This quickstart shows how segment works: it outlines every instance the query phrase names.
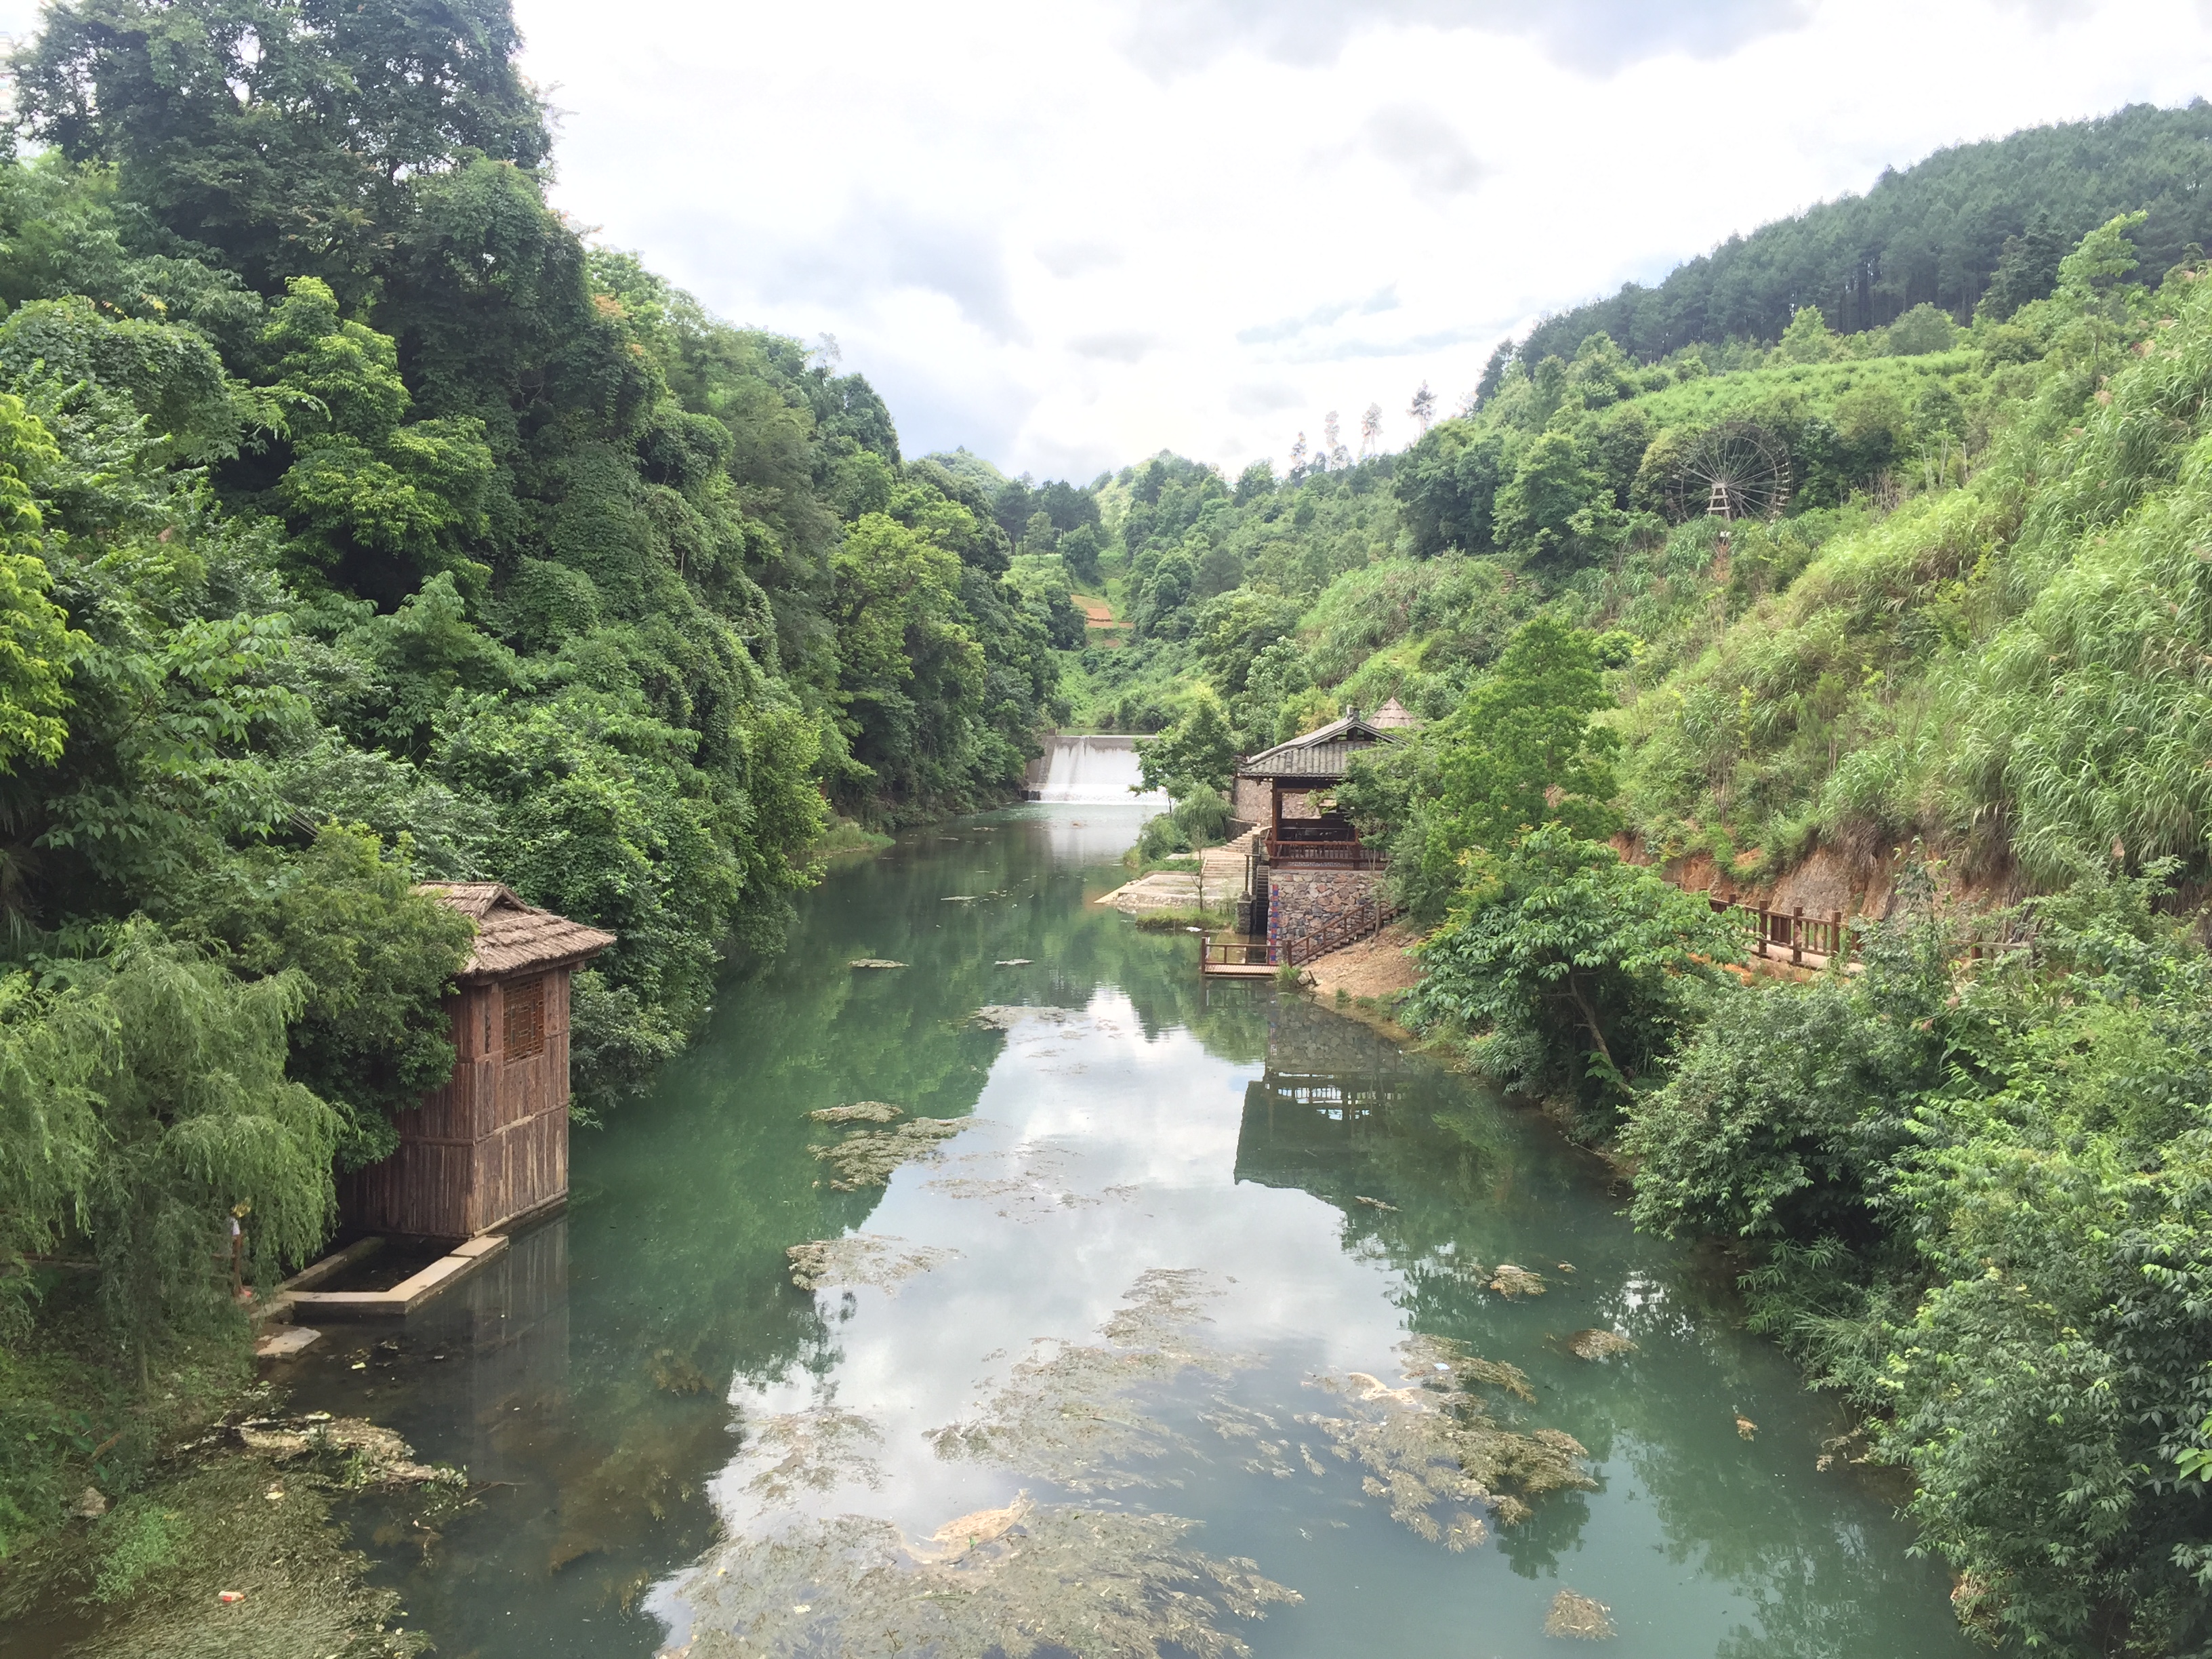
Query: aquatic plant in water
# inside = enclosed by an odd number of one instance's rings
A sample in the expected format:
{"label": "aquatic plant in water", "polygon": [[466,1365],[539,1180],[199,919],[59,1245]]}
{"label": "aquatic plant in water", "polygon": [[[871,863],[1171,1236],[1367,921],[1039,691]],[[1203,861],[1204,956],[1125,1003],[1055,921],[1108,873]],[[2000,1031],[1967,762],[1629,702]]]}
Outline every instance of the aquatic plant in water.
{"label": "aquatic plant in water", "polygon": [[748,1423],[738,1464],[756,1467],[744,1488],[761,1500],[763,1510],[787,1503],[801,1491],[824,1492],[852,1481],[879,1488],[883,1477],[870,1449],[882,1443],[882,1430],[868,1418],[824,1401],[802,1411],[769,1415]]}
{"label": "aquatic plant in water", "polygon": [[873,1101],[862,1101],[847,1104],[811,1110],[806,1115],[811,1121],[836,1125],[860,1122],[878,1124],[889,1123],[903,1115],[903,1109],[890,1103]]}
{"label": "aquatic plant in water", "polygon": [[728,1659],[762,1653],[834,1653],[854,1659],[890,1654],[961,1659],[1049,1650],[1142,1659],[1226,1659],[1251,1651],[1228,1621],[1262,1618],[1269,1607],[1301,1600],[1244,1559],[1216,1559],[1180,1546],[1197,1523],[1180,1517],[1025,1505],[959,1518],[917,1547],[889,1522],[851,1516],[801,1522],[768,1537],[735,1539],[715,1550],[678,1590],[693,1611],[695,1633],[670,1659]]}
{"label": "aquatic plant in water", "polygon": [[1638,1351],[1638,1346],[1632,1340],[1609,1330],[1592,1328],[1576,1332],[1565,1340],[1564,1346],[1574,1357],[1587,1361],[1597,1362]]}
{"label": "aquatic plant in water", "polygon": [[1617,1634],[1607,1605],[1563,1587],[1555,1596],[1545,1620],[1544,1632],[1548,1637],[1605,1640]]}
{"label": "aquatic plant in water", "polygon": [[844,1192],[886,1184],[891,1174],[906,1163],[937,1159],[936,1144],[958,1133],[976,1121],[920,1118],[886,1129],[858,1132],[835,1144],[810,1146],[811,1154],[831,1165],[834,1176],[830,1184],[832,1190]]}
{"label": "aquatic plant in water", "polygon": [[1094,1196],[1071,1190],[1066,1170],[1069,1155],[1065,1148],[1026,1141],[1018,1146],[966,1154],[954,1163],[972,1170],[997,1167],[1009,1173],[944,1175],[927,1182],[928,1189],[957,1199],[992,1203],[1000,1217],[1028,1222],[1065,1211],[1093,1207],[1109,1200],[1124,1200],[1134,1196],[1139,1188],[1128,1183],[1109,1186]]}
{"label": "aquatic plant in water", "polygon": [[927,1437],[940,1457],[990,1462],[1054,1481],[1067,1490],[1082,1492],[1153,1484],[1148,1475],[1131,1465],[1191,1448],[1182,1436],[1139,1409],[1130,1393],[1140,1385],[1162,1383],[1193,1370],[1221,1377],[1255,1363],[1258,1357],[1228,1354],[1199,1340],[1193,1328],[1206,1322],[1205,1303],[1218,1295],[1200,1271],[1158,1269],[1141,1274],[1103,1331],[1103,1346],[1043,1342],[1014,1367],[1005,1386],[972,1418],[935,1430]]}
{"label": "aquatic plant in water", "polygon": [[787,1247],[792,1281],[798,1288],[810,1291],[826,1288],[870,1285],[896,1295],[897,1286],[910,1278],[957,1257],[961,1252],[946,1247],[910,1245],[897,1237],[862,1233]]}
{"label": "aquatic plant in water", "polygon": [[[1468,1505],[1486,1504],[1501,1524],[1514,1525],[1529,1515],[1528,1500],[1557,1490],[1595,1487],[1581,1462],[1586,1449],[1570,1436],[1554,1430],[1519,1431],[1498,1423],[1476,1387],[1494,1389],[1527,1403],[1534,1399],[1523,1374],[1510,1365],[1472,1356],[1460,1344],[1416,1335],[1397,1347],[1406,1386],[1394,1389],[1362,1371],[1316,1378],[1316,1386],[1343,1396],[1351,1408],[1345,1415],[1304,1414],[1297,1419],[1326,1433],[1339,1457],[1364,1468],[1363,1486],[1372,1496],[1388,1499],[1392,1516],[1425,1539],[1460,1551],[1480,1541],[1486,1531]],[[1452,1513],[1440,1521],[1437,1511],[1449,1506]]]}
{"label": "aquatic plant in water", "polygon": [[1006,1031],[1019,1023],[1029,1020],[1061,1025],[1086,1018],[1081,1011],[1046,1005],[988,1005],[979,1008],[968,1017],[967,1024],[972,1026]]}

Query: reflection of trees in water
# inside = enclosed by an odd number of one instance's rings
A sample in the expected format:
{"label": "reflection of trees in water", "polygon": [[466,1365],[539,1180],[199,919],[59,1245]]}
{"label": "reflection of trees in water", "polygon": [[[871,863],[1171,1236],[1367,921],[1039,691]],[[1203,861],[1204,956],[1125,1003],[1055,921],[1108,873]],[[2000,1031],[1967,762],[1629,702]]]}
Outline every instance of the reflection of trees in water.
{"label": "reflection of trees in water", "polygon": [[1498,1529],[1498,1546],[1516,1575],[1537,1580],[1556,1575],[1561,1554],[1574,1552],[1589,1517],[1588,1496],[1581,1491],[1554,1492],[1533,1507],[1530,1515],[1516,1526]]}
{"label": "reflection of trees in water", "polygon": [[[704,1486],[732,1455],[732,1379],[763,1387],[798,1374],[828,1377],[842,1359],[835,1329],[851,1307],[826,1306],[790,1283],[788,1247],[864,1229],[884,1190],[833,1193],[809,1146],[833,1134],[805,1114],[864,1099],[891,1101],[919,1117],[969,1115],[1006,1038],[963,1024],[977,1006],[1025,1000],[1083,1008],[1103,984],[1130,996],[1148,1042],[1181,1026],[1226,1059],[1255,1058],[1264,1043],[1267,992],[1202,982],[1187,936],[1139,933],[1121,914],[1080,903],[1081,872],[1054,866],[1042,843],[1006,823],[995,833],[904,845],[883,859],[841,869],[803,903],[784,953],[733,970],[707,1035],[600,1134],[579,1133],[572,1225],[594,1272],[573,1287],[574,1324],[591,1334],[531,1391],[532,1432],[525,1457],[538,1490],[559,1492],[558,1522],[546,1522],[548,1561],[616,1601],[706,1547],[715,1522]],[[863,954],[908,962],[907,970],[856,975],[845,963]],[[954,891],[992,895],[969,904],[942,902]],[[996,961],[1026,957],[1032,968],[999,969]]]}
{"label": "reflection of trees in water", "polygon": [[1923,1603],[1937,1611],[1934,1568],[1907,1559],[1895,1543],[1869,1536],[1863,1508],[1838,1504],[1837,1486],[1857,1477],[1839,1468],[1814,1482],[1775,1480],[1769,1465],[1742,1454],[1743,1447],[1717,1432],[1710,1444],[1678,1436],[1671,1439],[1636,1433],[1625,1438],[1624,1452],[1657,1505],[1671,1559],[1733,1583],[1757,1608],[1757,1626],[1738,1629],[1718,1650],[1729,1659],[1779,1653],[1814,1658],[1863,1652],[1867,1632],[1893,1626],[1898,1608]]}
{"label": "reflection of trees in water", "polygon": [[[1304,1189],[1340,1210],[1346,1249],[1386,1262],[1401,1277],[1399,1301],[1412,1331],[1458,1340],[1475,1352],[1522,1365],[1536,1378],[1541,1405],[1528,1416],[1574,1435],[1600,1463],[1622,1454],[1656,1506],[1672,1558],[1734,1585],[1759,1608],[1759,1623],[1731,1638],[1723,1659],[1768,1653],[1838,1655],[1863,1645],[1869,1631],[1899,1628],[1899,1608],[1929,1603],[1928,1571],[1867,1534],[1870,1510],[1829,1486],[1775,1479],[1775,1448],[1740,1440],[1729,1402],[1770,1396],[1778,1372],[1772,1353],[1743,1335],[1728,1273],[1628,1230],[1601,1170],[1561,1142],[1540,1118],[1393,1046],[1370,1029],[1306,1004],[1304,1012],[1277,1017],[1263,1076],[1248,1086],[1237,1159],[1237,1178]],[[1498,1529],[1498,1546],[1518,1574],[1542,1578],[1577,1544],[1590,1510],[1583,1493],[1557,1492],[1535,1505],[1522,1524]],[[1639,1352],[1595,1364],[1571,1357],[1565,1338],[1590,1326],[1626,1333]],[[1504,1260],[1543,1272],[1550,1293],[1510,1304],[1486,1287]]]}

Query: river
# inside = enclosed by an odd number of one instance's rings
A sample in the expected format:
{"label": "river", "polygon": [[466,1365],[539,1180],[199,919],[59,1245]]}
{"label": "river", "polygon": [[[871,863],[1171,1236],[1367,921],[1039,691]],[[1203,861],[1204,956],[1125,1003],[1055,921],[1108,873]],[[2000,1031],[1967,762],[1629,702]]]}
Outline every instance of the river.
{"label": "river", "polygon": [[[842,864],[802,902],[786,954],[731,981],[702,1040],[602,1131],[576,1135],[570,1210],[396,1334],[337,1329],[285,1374],[299,1407],[371,1415],[483,1483],[480,1502],[431,1538],[369,1504],[355,1512],[356,1537],[447,1657],[794,1653],[1094,1651],[1515,1656],[1557,1650],[1555,1631],[1613,1629],[1632,1656],[1964,1655],[1939,1566],[1911,1559],[1891,1489],[1850,1464],[1831,1409],[1771,1346],[1741,1331],[1723,1286],[1685,1249],[1632,1233],[1606,1172],[1538,1119],[1355,1022],[1264,985],[1201,983],[1188,935],[1146,934],[1087,900],[1114,883],[1141,814],[1126,806],[1028,806],[908,835],[881,856]],[[813,1151],[853,1138],[912,1160],[854,1191]],[[888,1126],[817,1122],[808,1113],[876,1101],[902,1109]],[[846,1240],[799,1263],[818,1286],[795,1285],[791,1246]]]}

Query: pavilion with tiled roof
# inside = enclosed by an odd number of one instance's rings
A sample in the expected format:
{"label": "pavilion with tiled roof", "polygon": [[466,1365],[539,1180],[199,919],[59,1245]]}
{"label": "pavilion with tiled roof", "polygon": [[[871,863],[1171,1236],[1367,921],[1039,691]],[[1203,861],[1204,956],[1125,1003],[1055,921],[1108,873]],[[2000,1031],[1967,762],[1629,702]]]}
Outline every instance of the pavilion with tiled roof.
{"label": "pavilion with tiled roof", "polygon": [[[1384,726],[1354,711],[1343,718],[1243,759],[1237,769],[1234,816],[1260,827],[1265,855],[1270,864],[1325,865],[1333,867],[1367,867],[1376,862],[1378,855],[1361,844],[1355,828],[1335,807],[1334,789],[1345,778],[1353,755],[1396,738],[1402,725]],[[1407,724],[1412,719],[1400,708],[1396,713]]]}

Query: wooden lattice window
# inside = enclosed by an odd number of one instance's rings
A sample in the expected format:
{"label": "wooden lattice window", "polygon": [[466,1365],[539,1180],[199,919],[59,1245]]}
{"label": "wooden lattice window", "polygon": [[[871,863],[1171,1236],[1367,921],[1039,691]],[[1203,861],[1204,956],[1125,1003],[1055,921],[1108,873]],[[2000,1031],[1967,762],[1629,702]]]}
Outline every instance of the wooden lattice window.
{"label": "wooden lattice window", "polygon": [[545,981],[541,978],[509,983],[503,988],[503,1046],[505,1060],[514,1060],[536,1056],[544,1051],[545,1030],[544,1004]]}

